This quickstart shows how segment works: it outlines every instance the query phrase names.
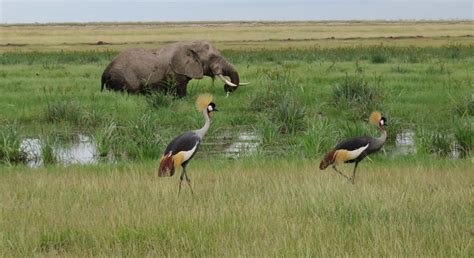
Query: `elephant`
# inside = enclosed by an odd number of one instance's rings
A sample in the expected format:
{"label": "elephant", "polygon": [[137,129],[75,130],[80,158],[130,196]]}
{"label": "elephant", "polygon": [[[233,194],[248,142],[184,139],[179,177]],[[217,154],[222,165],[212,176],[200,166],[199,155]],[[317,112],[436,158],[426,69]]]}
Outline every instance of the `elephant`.
{"label": "elephant", "polygon": [[[117,56],[105,69],[102,75],[101,82],[101,90],[106,89],[121,91],[126,91],[129,93],[148,93],[152,90],[159,90],[173,93],[180,97],[186,96],[187,83],[192,79],[202,79],[204,75],[214,78],[216,76],[225,82],[224,89],[227,94],[236,90],[239,85],[244,85],[240,81],[238,72],[231,63],[224,59],[218,50],[210,43],[206,41],[192,41],[190,42],[179,42],[167,45],[157,49],[148,49],[138,48],[126,50]],[[230,77],[230,81],[226,78]]]}

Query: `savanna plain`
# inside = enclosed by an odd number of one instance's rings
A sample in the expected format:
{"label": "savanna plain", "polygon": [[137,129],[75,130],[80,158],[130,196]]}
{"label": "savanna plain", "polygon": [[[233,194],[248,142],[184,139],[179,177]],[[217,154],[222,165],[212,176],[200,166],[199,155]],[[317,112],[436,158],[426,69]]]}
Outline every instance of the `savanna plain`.
{"label": "savanna plain", "polygon": [[[474,179],[472,151],[474,100],[473,84],[474,58],[473,21],[393,22],[362,22],[122,23],[23,25],[0,25],[0,255],[5,257],[26,256],[373,256],[474,257]],[[106,65],[122,50],[133,47],[158,47],[171,42],[195,39],[210,40],[238,70],[242,81],[251,83],[238,89],[227,98],[220,81],[206,78],[189,82],[187,96],[180,99],[160,93],[138,96],[100,90],[100,76]],[[160,178],[156,175],[159,159],[168,142],[179,133],[202,127],[202,115],[193,108],[196,97],[203,92],[211,92],[220,111],[213,115],[211,127],[199,152],[187,168],[195,194],[185,185],[178,197],[178,177]],[[354,186],[330,169],[319,171],[319,162],[324,154],[343,139],[364,134],[378,136],[379,131],[366,121],[373,110],[380,110],[387,119],[388,140],[382,151],[361,162]],[[96,163],[64,165],[57,155],[58,147],[74,144],[79,135],[89,137],[96,148]],[[25,139],[38,139],[41,167],[31,167],[22,144]],[[226,149],[243,134],[253,136],[252,148],[229,154]],[[351,172],[352,165],[341,166],[346,173]]]}

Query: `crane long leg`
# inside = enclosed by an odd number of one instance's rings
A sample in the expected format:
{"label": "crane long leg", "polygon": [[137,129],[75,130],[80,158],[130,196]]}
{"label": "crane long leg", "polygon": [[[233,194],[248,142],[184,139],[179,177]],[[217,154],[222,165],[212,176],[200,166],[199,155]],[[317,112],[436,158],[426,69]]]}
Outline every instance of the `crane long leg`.
{"label": "crane long leg", "polygon": [[348,180],[351,181],[351,179],[347,176],[338,170],[337,170],[336,166],[333,166],[333,169],[338,173],[344,177]]}
{"label": "crane long leg", "polygon": [[180,176],[179,190],[178,193],[179,196],[181,190],[182,184],[183,179],[184,179],[185,174],[185,170],[184,168]]}
{"label": "crane long leg", "polygon": [[185,177],[188,184],[190,188],[192,194],[194,195],[194,193],[191,185],[191,181],[189,177],[187,176],[186,169],[187,168],[183,167]]}
{"label": "crane long leg", "polygon": [[351,180],[352,184],[355,184],[355,177],[356,171],[358,164],[358,162],[356,162],[354,167],[353,174]]}

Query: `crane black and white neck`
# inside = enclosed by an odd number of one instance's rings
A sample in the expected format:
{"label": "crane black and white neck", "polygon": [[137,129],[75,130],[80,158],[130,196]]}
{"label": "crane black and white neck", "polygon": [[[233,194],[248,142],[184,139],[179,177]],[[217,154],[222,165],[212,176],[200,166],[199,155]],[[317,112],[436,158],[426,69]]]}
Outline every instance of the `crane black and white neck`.
{"label": "crane black and white neck", "polygon": [[[381,112],[373,112],[369,118],[370,123],[378,125],[381,132],[380,137],[361,136],[348,139],[338,144],[336,147],[326,154],[320,164],[320,169],[323,170],[331,165],[335,171],[350,181],[354,184],[356,171],[359,162],[363,160],[367,156],[380,150],[383,146],[387,137],[387,133],[385,130],[386,118],[382,117]],[[353,171],[352,177],[347,176],[336,168],[337,165],[340,165],[344,163],[355,163]]]}
{"label": "crane black and white neck", "polygon": [[205,121],[205,123],[203,127],[197,130],[187,132],[180,135],[173,139],[168,145],[160,161],[160,165],[158,173],[158,176],[162,177],[167,176],[173,176],[177,167],[182,166],[182,172],[180,176],[179,191],[180,194],[183,179],[185,178],[189,185],[192,193],[193,193],[189,177],[186,172],[186,168],[189,162],[194,156],[203,138],[209,129],[211,121],[211,112],[217,111],[216,106],[212,101],[212,95],[208,94],[204,94],[199,96],[196,102],[196,106],[199,111],[202,111]]}

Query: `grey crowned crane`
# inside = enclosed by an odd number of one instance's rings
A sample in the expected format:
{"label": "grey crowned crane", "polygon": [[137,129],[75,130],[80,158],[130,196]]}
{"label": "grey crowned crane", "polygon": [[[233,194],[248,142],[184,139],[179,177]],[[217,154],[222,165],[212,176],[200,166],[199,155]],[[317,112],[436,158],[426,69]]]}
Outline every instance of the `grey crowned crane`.
{"label": "grey crowned crane", "polygon": [[[385,130],[386,118],[382,117],[381,112],[374,112],[370,115],[369,122],[378,126],[381,132],[381,136],[377,138],[368,136],[361,136],[348,139],[338,144],[335,148],[325,155],[320,164],[320,169],[323,170],[331,165],[335,171],[350,181],[354,184],[356,171],[359,162],[369,155],[380,150],[386,141],[387,135]],[[355,163],[353,171],[352,177],[349,177],[339,171],[336,166],[345,163]]]}
{"label": "grey crowned crane", "polygon": [[179,190],[178,195],[180,192],[183,179],[185,178],[189,185],[192,193],[193,192],[188,175],[186,173],[186,168],[189,162],[195,155],[202,140],[209,128],[211,119],[211,114],[213,111],[217,111],[216,106],[212,101],[213,97],[209,94],[202,94],[197,98],[196,105],[197,109],[202,112],[205,120],[204,126],[200,129],[183,133],[172,140],[167,147],[160,161],[160,165],[158,173],[158,176],[162,177],[167,176],[173,176],[177,167],[182,166],[182,172],[180,176]]}

